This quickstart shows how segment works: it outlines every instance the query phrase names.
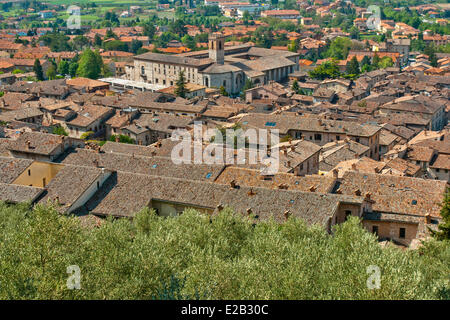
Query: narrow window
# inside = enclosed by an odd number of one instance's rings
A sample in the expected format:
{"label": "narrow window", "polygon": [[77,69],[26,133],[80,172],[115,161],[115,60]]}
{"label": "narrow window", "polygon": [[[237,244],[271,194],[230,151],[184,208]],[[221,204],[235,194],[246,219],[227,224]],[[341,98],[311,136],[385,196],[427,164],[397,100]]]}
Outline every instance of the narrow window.
{"label": "narrow window", "polygon": [[378,236],[378,226],[373,226],[372,228],[372,232]]}
{"label": "narrow window", "polygon": [[400,228],[399,231],[399,238],[404,239],[406,234],[406,229],[404,228]]}
{"label": "narrow window", "polygon": [[347,219],[351,216],[352,212],[350,210],[346,210],[345,213],[345,220],[349,220]]}

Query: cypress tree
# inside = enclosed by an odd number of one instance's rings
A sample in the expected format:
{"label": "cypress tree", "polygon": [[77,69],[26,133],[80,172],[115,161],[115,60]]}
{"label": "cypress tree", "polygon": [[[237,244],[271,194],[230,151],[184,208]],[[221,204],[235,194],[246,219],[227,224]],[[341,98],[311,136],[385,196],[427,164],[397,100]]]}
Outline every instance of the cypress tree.
{"label": "cypress tree", "polygon": [[181,71],[179,77],[179,78],[176,83],[176,85],[175,94],[180,97],[185,98],[186,96],[186,91],[184,73],[185,72]]}
{"label": "cypress tree", "polygon": [[44,80],[43,70],[41,65],[39,59],[36,58],[35,61],[33,68],[34,73],[35,72],[37,80],[42,81]]}

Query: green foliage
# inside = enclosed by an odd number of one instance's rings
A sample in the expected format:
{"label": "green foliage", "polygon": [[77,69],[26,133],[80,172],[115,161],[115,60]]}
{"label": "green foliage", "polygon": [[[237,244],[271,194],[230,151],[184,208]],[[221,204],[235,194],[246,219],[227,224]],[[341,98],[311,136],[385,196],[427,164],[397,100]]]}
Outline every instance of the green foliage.
{"label": "green foliage", "polygon": [[299,84],[298,86],[298,81],[296,80],[294,80],[292,84],[292,85],[291,89],[296,93],[298,93],[300,89]]}
{"label": "green foliage", "polygon": [[143,54],[149,52],[149,50],[145,48],[139,48],[137,52],[135,53],[138,55]]}
{"label": "green foliage", "polygon": [[340,72],[336,61],[334,60],[330,60],[332,61],[327,61],[321,65],[318,66],[313,70],[309,72],[310,77],[314,78],[315,79],[323,80],[329,78],[337,78],[340,76]]}
{"label": "green foliage", "polygon": [[288,50],[292,52],[297,52],[299,48],[298,44],[296,40],[292,40],[290,44],[288,46]]}
{"label": "green foliage", "polygon": [[125,135],[112,135],[109,140],[115,142],[117,137],[120,139],[118,139],[119,141],[117,142],[131,144],[135,144],[135,140]]}
{"label": "green foliage", "polygon": [[135,54],[142,48],[143,44],[141,41],[133,39],[131,43],[130,51]]}
{"label": "green foliage", "polygon": [[37,80],[42,81],[44,80],[43,70],[41,65],[39,59],[36,59],[33,68],[33,70],[35,73]]}
{"label": "green foliage", "polygon": [[222,86],[218,89],[220,90],[220,94],[224,96],[228,96],[229,95],[224,86]]}
{"label": "green foliage", "polygon": [[75,77],[76,75],[77,70],[79,65],[78,64],[77,62],[71,62],[69,66],[69,74],[71,77]]}
{"label": "green foliage", "polygon": [[103,42],[102,39],[99,34],[95,34],[94,41],[94,45],[97,47],[101,47]]}
{"label": "green foliage", "polygon": [[169,25],[169,31],[172,33],[176,34],[180,37],[183,37],[186,33],[187,35],[187,29],[184,22],[185,21],[179,20],[178,19],[174,21]]}
{"label": "green foliage", "polygon": [[113,40],[105,43],[104,44],[104,49],[108,51],[121,51],[128,52],[129,49],[127,44],[119,40]]}
{"label": "green foliage", "polygon": [[53,80],[56,79],[56,70],[53,64],[51,64],[48,68],[46,72],[46,75],[49,80]]}
{"label": "green foliage", "polygon": [[65,75],[69,74],[69,68],[70,66],[68,62],[63,60],[62,59],[58,65],[57,70],[59,74]]}
{"label": "green foliage", "polygon": [[12,74],[19,74],[24,73],[23,70],[19,69],[16,69],[12,71]]}
{"label": "green foliage", "polygon": [[378,64],[378,68],[380,69],[384,69],[390,67],[391,67],[395,64],[394,63],[391,57],[383,57]]}
{"label": "green foliage", "polygon": [[351,60],[347,63],[346,70],[346,72],[349,76],[350,75],[356,76],[360,74],[359,64],[357,59],[356,56],[353,56]]}
{"label": "green foliage", "polygon": [[93,131],[88,131],[84,133],[80,136],[80,139],[85,140],[89,139],[91,135],[95,134],[94,133]]}
{"label": "green foliage", "polygon": [[361,61],[361,67],[368,65],[370,66],[371,65],[371,61],[369,57],[366,54]]}
{"label": "green foliage", "polygon": [[375,53],[375,54],[372,60],[372,65],[376,67],[374,68],[378,68],[378,66],[381,60],[379,56],[377,56],[379,55]]}
{"label": "green foliage", "polygon": [[93,79],[97,79],[100,76],[103,64],[101,57],[98,52],[94,52],[90,49],[86,49],[81,55],[78,65],[77,76],[82,77]]}
{"label": "green foliage", "polygon": [[156,28],[152,22],[150,21],[149,21],[142,24],[143,30],[143,35],[149,37],[149,39],[153,39],[154,36],[156,32]]}
{"label": "green foliage", "polygon": [[73,48],[76,50],[81,50],[88,46],[89,44],[89,39],[84,36],[80,35],[79,35],[75,37],[72,42]]}
{"label": "green foliage", "polygon": [[357,106],[361,108],[366,108],[367,106],[367,101],[363,100],[363,101],[358,102]]}
{"label": "green foliage", "polygon": [[179,97],[185,98],[186,96],[187,90],[185,86],[185,80],[184,73],[182,70],[179,75],[179,78],[176,83],[176,87],[174,93]]}
{"label": "green foliage", "polygon": [[[282,224],[271,220],[254,224],[253,217],[237,215],[227,209],[212,217],[189,209],[177,218],[160,218],[149,210],[144,210],[132,221],[127,219],[107,220],[98,227],[81,227],[79,218],[60,215],[55,208],[39,205],[31,210],[27,204],[12,205],[0,204],[0,299],[263,299],[449,299],[448,275],[450,271],[450,249],[448,241],[429,240],[421,250],[401,250],[394,247],[381,248],[374,236],[363,229],[356,217],[335,228],[332,237],[319,226],[307,227],[304,222],[293,218]],[[81,273],[81,290],[68,290],[66,286],[68,276],[67,267],[71,265],[79,266]],[[367,288],[367,266],[379,266],[381,273],[381,288],[372,290]]]}
{"label": "green foliage", "polygon": [[52,134],[68,136],[68,134],[63,127],[59,126],[54,126],[52,130]]}
{"label": "green foliage", "polygon": [[181,40],[184,45],[192,50],[196,49],[196,42],[194,38],[187,34],[181,38]]}
{"label": "green foliage", "polygon": [[109,39],[113,38],[114,39],[118,39],[118,36],[113,32],[111,28],[107,30],[105,37],[105,39]]}
{"label": "green foliage", "polygon": [[332,41],[328,49],[325,54],[326,57],[333,58],[340,60],[346,59],[349,51],[351,49],[352,45],[352,41],[348,38],[340,37],[338,37]]}
{"label": "green foliage", "polygon": [[70,38],[62,33],[58,33],[54,32],[56,33],[47,34],[40,37],[39,40],[40,41],[44,42],[45,45],[50,47],[51,51],[55,52],[66,51],[71,51],[72,49],[69,43]]}
{"label": "green foliage", "polygon": [[438,239],[441,240],[450,240],[450,192],[447,192],[445,196],[443,201],[442,206],[440,213],[442,217],[443,221],[438,227],[440,231],[435,231],[431,233]]}
{"label": "green foliage", "polygon": [[251,79],[247,78],[245,81],[242,91],[240,95],[240,98],[243,100],[245,100],[245,91],[250,89],[254,87],[254,85]]}

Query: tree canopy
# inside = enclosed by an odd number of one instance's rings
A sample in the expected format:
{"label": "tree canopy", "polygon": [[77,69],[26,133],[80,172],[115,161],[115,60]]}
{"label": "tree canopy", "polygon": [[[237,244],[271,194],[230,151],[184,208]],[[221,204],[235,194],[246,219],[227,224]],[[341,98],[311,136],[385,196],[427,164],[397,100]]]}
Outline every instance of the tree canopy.
{"label": "tree canopy", "polygon": [[40,63],[39,59],[35,59],[35,62],[33,67],[33,71],[35,72],[37,80],[41,81],[44,80],[44,76],[42,67]]}
{"label": "tree canopy", "polygon": [[309,72],[309,74],[312,78],[322,80],[329,78],[337,78],[340,76],[340,72],[336,61],[334,60],[330,60],[332,61],[326,61],[322,64],[318,66],[313,70]]}
{"label": "tree canopy", "polygon": [[102,69],[102,65],[103,65],[101,57],[98,52],[94,52],[90,49],[86,49],[81,55],[78,65],[77,74],[78,76],[93,79],[98,79],[101,73]]}
{"label": "tree canopy", "polygon": [[[235,214],[226,208],[220,214],[211,216],[188,210],[177,218],[164,218],[147,209],[140,212],[132,219],[107,219],[100,223],[88,224],[89,219],[61,215],[54,207],[39,205],[31,210],[27,204],[11,205],[0,203],[0,299],[166,299],[170,297],[177,299],[195,298],[210,299],[448,299],[450,295],[447,276],[450,272],[450,249],[448,241],[428,240],[420,250],[404,250],[389,246],[382,248],[378,243],[375,236],[364,229],[356,217],[334,228],[333,235],[329,235],[321,226],[308,227],[303,221],[291,217],[283,224],[270,220],[255,223],[254,217]],[[67,290],[68,266],[79,266],[81,278],[80,290]],[[367,272],[369,266],[378,266],[381,274],[380,289],[368,289],[367,282],[371,274]],[[167,284],[175,284],[177,294],[164,294]]]}

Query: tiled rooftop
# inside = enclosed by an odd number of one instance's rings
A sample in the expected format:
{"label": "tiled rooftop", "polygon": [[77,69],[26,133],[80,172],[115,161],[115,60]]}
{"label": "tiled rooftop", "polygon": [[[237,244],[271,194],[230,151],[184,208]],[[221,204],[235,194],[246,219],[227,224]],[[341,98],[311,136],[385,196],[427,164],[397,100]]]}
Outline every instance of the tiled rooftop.
{"label": "tiled rooftop", "polygon": [[17,139],[10,142],[9,150],[14,151],[45,155],[51,155],[58,148],[62,147],[62,137],[58,135],[48,134],[37,132],[23,132]]}
{"label": "tiled rooftop", "polygon": [[429,214],[435,217],[439,217],[443,197],[447,187],[447,181],[430,180],[408,177],[363,173],[349,171],[344,174],[339,190],[342,194],[353,195],[358,190],[364,195],[370,192],[371,199],[375,201],[373,205],[373,210],[388,213],[422,216]]}
{"label": "tiled rooftop", "polygon": [[0,157],[0,183],[7,183],[5,184],[11,183],[27,168],[32,164],[33,160],[14,158],[4,157]]}
{"label": "tiled rooftop", "polygon": [[258,170],[230,166],[226,168],[215,181],[216,183],[230,185],[233,180],[237,186],[259,187],[275,189],[284,189],[311,192],[326,193],[331,191],[335,183],[335,178],[316,175],[309,175],[301,177],[291,174],[283,173],[279,173],[272,176],[262,176],[260,171]]}
{"label": "tiled rooftop", "polygon": [[223,165],[193,164],[174,164],[170,158],[158,157],[146,157],[134,155],[110,152],[100,153],[93,151],[82,149],[77,149],[68,155],[63,161],[64,164],[71,164],[83,166],[94,166],[103,167],[107,169],[135,173],[180,178],[187,178],[193,180],[213,181],[220,173],[224,167]]}
{"label": "tiled rooftop", "polygon": [[27,186],[0,183],[0,201],[4,201],[12,203],[28,202],[32,202],[36,200],[44,191],[44,189],[40,188],[33,187]]}

